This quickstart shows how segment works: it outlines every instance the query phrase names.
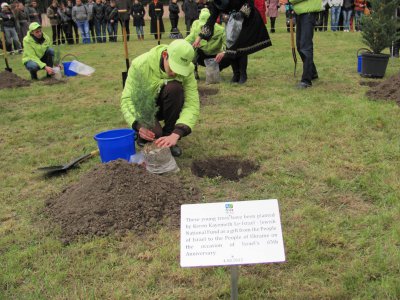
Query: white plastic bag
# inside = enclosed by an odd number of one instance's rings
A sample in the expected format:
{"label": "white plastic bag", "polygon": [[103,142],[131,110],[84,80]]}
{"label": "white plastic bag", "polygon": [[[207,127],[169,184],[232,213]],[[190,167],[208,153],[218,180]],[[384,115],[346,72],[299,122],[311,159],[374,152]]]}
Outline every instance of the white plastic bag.
{"label": "white plastic bag", "polygon": [[60,67],[53,67],[54,77],[56,80],[60,80],[62,79],[62,75],[61,72]]}
{"label": "white plastic bag", "polygon": [[81,75],[90,76],[95,70],[95,69],[76,60],[73,60],[70,65],[69,67],[69,71],[70,70]]}
{"label": "white plastic bag", "polygon": [[220,76],[219,64],[216,62],[214,58],[208,58],[210,59],[205,59],[204,61],[206,68],[206,84],[210,84],[219,83],[221,79]]}
{"label": "white plastic bag", "polygon": [[230,14],[228,22],[226,26],[226,44],[228,49],[234,45],[238,38],[242,28],[243,18],[243,16],[241,12],[234,12]]}
{"label": "white plastic bag", "polygon": [[171,153],[170,148],[165,147],[159,148],[151,144],[146,144],[143,151],[144,153],[144,161],[146,166],[146,170],[152,173],[157,174],[162,174],[171,172],[174,173],[179,172],[179,168],[174,158]]}

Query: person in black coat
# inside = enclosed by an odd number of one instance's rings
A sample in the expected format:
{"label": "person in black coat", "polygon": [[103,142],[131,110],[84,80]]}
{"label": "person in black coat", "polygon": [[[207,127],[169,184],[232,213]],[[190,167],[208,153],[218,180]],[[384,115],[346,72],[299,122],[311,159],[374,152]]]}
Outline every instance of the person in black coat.
{"label": "person in black coat", "polygon": [[96,0],[96,2],[93,6],[93,20],[96,33],[96,38],[98,43],[105,43],[106,41],[106,28],[107,26],[105,16],[105,7],[101,2],[101,0]]}
{"label": "person in black coat", "polygon": [[[127,40],[128,42],[130,38],[130,29],[129,27],[130,13],[132,5],[132,4],[131,0],[116,0],[116,6],[118,10],[121,26],[126,28]],[[122,12],[122,11],[126,11],[127,12]]]}
{"label": "person in black coat", "polygon": [[145,26],[144,16],[145,14],[145,10],[143,6],[139,1],[140,0],[135,0],[130,13],[132,15],[133,19],[133,24],[136,29],[137,36],[139,40],[144,40],[144,35],[143,26]]}
{"label": "person in black coat", "polygon": [[183,11],[185,15],[185,20],[187,35],[189,35],[190,31],[190,29],[194,21],[198,19],[199,15],[199,13],[196,1],[194,0],[184,0],[184,2],[182,8]]}
{"label": "person in black coat", "polygon": [[172,33],[173,29],[178,28],[179,15],[180,11],[179,7],[177,3],[177,0],[171,0],[171,2],[169,5],[169,17],[171,24],[171,31]]}
{"label": "person in black coat", "polygon": [[[159,20],[160,32],[160,40],[161,38],[161,33],[165,32],[164,26],[162,18],[164,12],[163,5],[162,3],[158,2],[158,0],[153,0],[149,5],[149,15],[151,19],[150,33],[155,35],[154,36],[156,40],[157,38],[157,19]],[[160,9],[160,11],[156,13],[156,9]]]}
{"label": "person in black coat", "polygon": [[110,4],[106,7],[105,13],[105,17],[107,22],[107,28],[109,36],[109,41],[112,42],[117,42],[118,26],[118,18],[119,20],[118,10],[116,6],[115,0],[110,0]]}
{"label": "person in black coat", "polygon": [[230,82],[244,84],[247,80],[247,69],[248,55],[268,47],[272,45],[270,38],[261,16],[258,11],[254,6],[253,0],[215,0],[209,4],[209,9],[211,14],[203,28],[193,44],[194,47],[199,47],[201,39],[209,40],[213,36],[214,26],[218,17],[221,13],[230,14],[235,11],[236,16],[240,15],[243,19],[242,28],[236,40],[232,42],[230,46],[227,42],[227,48],[225,52],[221,53],[216,56],[216,61],[219,62],[224,58],[230,58],[233,72],[233,78]]}

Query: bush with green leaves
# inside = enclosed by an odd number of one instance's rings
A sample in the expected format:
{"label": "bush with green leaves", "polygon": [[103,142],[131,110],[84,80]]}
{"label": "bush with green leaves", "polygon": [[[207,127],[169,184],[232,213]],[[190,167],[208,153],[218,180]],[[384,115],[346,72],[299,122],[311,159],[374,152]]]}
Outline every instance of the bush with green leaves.
{"label": "bush with green leaves", "polygon": [[134,79],[132,89],[133,91],[131,99],[134,106],[135,110],[134,116],[136,121],[142,126],[149,129],[153,128],[155,121],[155,116],[158,109],[154,100],[153,97],[150,86],[146,85],[143,81],[143,74],[138,69],[134,74]]}
{"label": "bush with green leaves", "polygon": [[399,36],[396,30],[398,27],[396,15],[396,10],[400,2],[399,0],[371,0],[370,2],[372,7],[371,14],[363,16],[362,21],[362,41],[371,49],[373,53],[379,54],[386,48],[391,46],[393,41],[397,40]]}

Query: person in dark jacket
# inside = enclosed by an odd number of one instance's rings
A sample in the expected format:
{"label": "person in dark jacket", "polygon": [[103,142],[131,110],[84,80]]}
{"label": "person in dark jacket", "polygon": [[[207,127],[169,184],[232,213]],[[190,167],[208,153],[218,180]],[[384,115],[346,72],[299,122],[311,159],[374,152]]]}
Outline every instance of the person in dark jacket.
{"label": "person in dark jacket", "polygon": [[179,7],[177,3],[177,0],[171,0],[171,2],[169,5],[169,17],[171,24],[171,31],[172,33],[173,29],[178,28],[179,15],[180,11]]}
{"label": "person in dark jacket", "polygon": [[28,31],[29,23],[29,13],[27,7],[25,10],[25,7],[23,3],[19,2],[16,6],[15,15],[16,19],[18,22],[18,34],[20,43],[22,44],[23,39],[26,35]]}
{"label": "person in dark jacket", "polygon": [[[66,13],[67,9],[64,3],[62,1],[58,10],[58,12],[60,19],[61,35],[62,43],[64,44],[66,38],[67,43],[69,44],[73,44],[72,32],[68,22],[70,18],[69,17]],[[65,39],[64,40],[64,36],[65,34]]]}
{"label": "person in dark jacket", "polygon": [[[132,1],[130,0],[116,0],[116,6],[119,12],[119,15],[121,26],[124,26],[126,30],[127,37],[127,41],[129,41],[130,37],[130,29],[129,27],[130,13],[132,5]],[[126,12],[121,12],[120,14],[120,11],[124,11]]]}
{"label": "person in dark jacket", "polygon": [[27,3],[26,7],[28,12],[29,18],[29,22],[31,23],[36,22],[40,24],[41,24],[41,16],[39,12],[38,14],[37,6],[37,2],[35,1],[31,1],[29,6]]}
{"label": "person in dark jacket", "polygon": [[198,19],[199,15],[197,4],[195,1],[196,0],[184,0],[184,2],[182,8],[183,11],[185,15],[186,32],[188,36],[190,32],[190,29],[194,21]]}
{"label": "person in dark jacket", "polygon": [[75,43],[78,44],[80,39],[79,32],[77,25],[73,20],[72,18],[72,14],[73,4],[72,0],[67,0],[66,14],[68,17],[68,22],[69,30],[71,33],[71,35],[73,31],[75,35]]}
{"label": "person in dark jacket", "polygon": [[106,27],[105,11],[105,7],[101,2],[101,0],[96,0],[96,2],[93,7],[92,14],[93,12],[93,20],[96,32],[96,38],[98,43],[105,43],[106,41]]}
{"label": "person in dark jacket", "polygon": [[210,40],[214,33],[214,25],[220,13],[225,13],[229,14],[235,11],[235,16],[239,15],[243,17],[242,28],[236,40],[229,43],[227,38],[227,48],[225,53],[219,54],[215,59],[218,63],[224,58],[230,58],[233,72],[233,78],[230,82],[244,84],[247,80],[247,69],[248,55],[268,47],[272,45],[269,35],[262,19],[252,0],[216,0],[210,4],[209,9],[211,14],[196,40],[192,45],[197,48],[200,46],[201,39]]}
{"label": "person in dark jacket", "polygon": [[115,0],[110,0],[110,5],[106,7],[106,12],[105,14],[107,22],[107,28],[109,36],[109,41],[112,42],[117,42],[118,26],[118,10],[116,6]]}
{"label": "person in dark jacket", "polygon": [[13,13],[12,12],[10,7],[11,6],[6,3],[2,3],[1,6],[1,11],[0,16],[3,20],[3,29],[5,34],[6,40],[6,48],[10,50],[12,45],[14,46],[14,51],[11,51],[12,54],[17,53],[22,53],[22,48],[18,38],[17,29],[18,24]]}
{"label": "person in dark jacket", "polygon": [[53,45],[59,44],[61,43],[60,38],[61,34],[60,17],[58,14],[58,2],[57,0],[53,0],[51,4],[47,9],[47,17],[49,18],[51,27],[52,29],[52,37]]}
{"label": "person in dark jacket", "polygon": [[139,40],[144,40],[144,35],[143,26],[145,26],[144,16],[145,14],[145,10],[142,4],[139,0],[135,0],[130,13],[132,15],[133,19],[133,24],[136,29],[137,36]]}
{"label": "person in dark jacket", "polygon": [[[156,40],[158,38],[157,33],[157,20],[159,21],[160,33],[160,38],[161,40],[161,36],[165,31],[163,22],[162,17],[164,13],[163,4],[161,3],[157,0],[153,0],[149,5],[149,15],[151,19],[150,33],[155,35],[154,36]],[[158,10],[160,11],[156,11],[156,9]]]}

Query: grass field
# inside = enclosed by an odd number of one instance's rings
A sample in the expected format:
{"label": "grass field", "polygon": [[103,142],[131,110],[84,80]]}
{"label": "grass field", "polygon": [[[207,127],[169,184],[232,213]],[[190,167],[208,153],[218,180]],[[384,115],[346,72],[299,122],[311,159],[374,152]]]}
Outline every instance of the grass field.
{"label": "grass field", "polygon": [[[301,75],[301,62],[294,79],[289,35],[284,28],[283,16],[278,19],[278,32],[272,35],[273,46],[249,57],[249,82],[242,86],[230,84],[231,70],[221,72],[224,82],[218,85],[219,93],[201,108],[200,120],[190,136],[182,140],[183,156],[177,160],[182,175],[195,182],[202,192],[204,202],[263,199],[275,198],[279,200],[287,262],[280,264],[245,266],[240,268],[239,299],[400,299],[400,109],[394,102],[370,101],[365,96],[368,87],[358,85],[361,79],[356,71],[356,50],[362,46],[359,33],[325,32],[315,34],[315,61],[320,77],[311,89],[298,91],[295,86]],[[62,54],[73,53],[81,61],[97,69],[92,77],[72,77],[64,84],[48,86],[39,81],[26,88],[0,90],[0,299],[230,299],[230,270],[223,267],[183,269],[179,266],[179,232],[165,229],[145,237],[132,235],[82,240],[64,247],[58,237],[59,229],[49,222],[42,212],[46,198],[74,182],[100,162],[95,158],[63,177],[45,181],[32,171],[38,167],[66,162],[97,147],[92,135],[104,130],[126,126],[120,111],[121,73],[125,67],[123,43],[61,46]],[[234,155],[259,161],[261,170],[237,183],[215,179],[196,179],[190,172],[191,160],[219,155]],[[156,45],[154,38],[147,36],[144,42],[130,41],[128,46],[131,59]],[[20,56],[11,56],[10,62],[15,73],[27,79],[29,74],[20,63]],[[400,60],[390,59],[386,77],[399,72]],[[202,67],[199,86],[204,87],[204,71]]]}

